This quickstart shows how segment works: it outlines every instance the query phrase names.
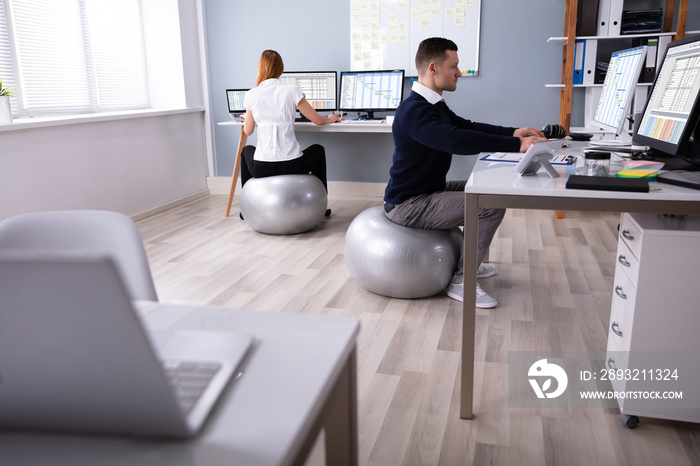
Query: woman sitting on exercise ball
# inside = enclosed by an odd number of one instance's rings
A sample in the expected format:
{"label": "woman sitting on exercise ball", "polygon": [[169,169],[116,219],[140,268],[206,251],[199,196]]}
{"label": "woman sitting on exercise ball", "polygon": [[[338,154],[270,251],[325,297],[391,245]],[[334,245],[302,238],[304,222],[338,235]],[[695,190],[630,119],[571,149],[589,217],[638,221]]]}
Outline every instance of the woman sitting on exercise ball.
{"label": "woman sitting on exercise ball", "polygon": [[[295,137],[294,124],[297,109],[312,122],[318,125],[324,125],[340,121],[336,114],[325,116],[317,113],[307,100],[298,86],[283,84],[279,79],[284,70],[284,65],[280,54],[273,50],[265,50],[260,57],[256,87],[247,92],[244,103],[246,109],[244,127],[245,134],[250,136],[258,125],[258,147],[248,145],[242,149],[241,178],[242,187],[252,177],[258,178],[286,174],[312,174],[319,178],[327,190],[325,150],[321,145],[315,144],[302,151]],[[324,215],[329,216],[331,212],[329,208]]]}

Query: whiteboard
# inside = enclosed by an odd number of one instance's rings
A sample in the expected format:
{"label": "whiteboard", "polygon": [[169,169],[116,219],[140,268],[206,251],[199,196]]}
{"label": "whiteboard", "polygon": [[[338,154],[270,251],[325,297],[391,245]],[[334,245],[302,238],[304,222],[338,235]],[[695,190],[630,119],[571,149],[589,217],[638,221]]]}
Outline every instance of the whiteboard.
{"label": "whiteboard", "polygon": [[457,43],[461,69],[464,76],[473,77],[478,75],[481,0],[350,0],[351,66],[353,71],[372,70],[405,69],[407,76],[418,76],[415,64],[415,53],[421,41],[430,37],[445,37]]}

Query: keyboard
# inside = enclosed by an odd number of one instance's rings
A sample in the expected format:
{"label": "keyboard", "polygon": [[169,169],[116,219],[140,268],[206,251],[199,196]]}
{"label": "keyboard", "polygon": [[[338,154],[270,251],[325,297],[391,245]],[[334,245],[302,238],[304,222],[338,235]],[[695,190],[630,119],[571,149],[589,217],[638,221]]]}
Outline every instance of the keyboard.
{"label": "keyboard", "polygon": [[669,171],[658,175],[657,179],[659,182],[700,190],[700,171]]}
{"label": "keyboard", "polygon": [[161,362],[163,369],[170,382],[179,405],[185,414],[188,415],[197,403],[211,381],[221,368],[221,364],[213,362],[199,362],[169,360]]}
{"label": "keyboard", "polygon": [[351,120],[345,119],[347,120],[343,120],[339,123],[344,124],[384,124],[386,120],[383,119],[379,120]]}

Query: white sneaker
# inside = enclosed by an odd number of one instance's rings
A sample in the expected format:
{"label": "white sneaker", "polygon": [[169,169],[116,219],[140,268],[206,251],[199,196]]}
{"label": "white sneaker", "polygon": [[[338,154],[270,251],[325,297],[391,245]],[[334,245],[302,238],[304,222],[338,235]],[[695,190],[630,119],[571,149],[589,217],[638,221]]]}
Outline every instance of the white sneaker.
{"label": "white sneaker", "polygon": [[[481,308],[493,308],[497,305],[497,301],[485,292],[477,282],[476,287],[476,307]],[[463,302],[463,283],[455,284],[456,283],[451,283],[447,290],[447,296],[458,301]]]}
{"label": "white sneaker", "polygon": [[496,272],[494,267],[489,265],[481,264],[478,269],[477,272],[477,278],[485,278],[493,276]]}
{"label": "white sneaker", "polygon": [[497,306],[497,301],[483,290],[477,282],[476,287],[476,307],[481,308],[493,308]]}

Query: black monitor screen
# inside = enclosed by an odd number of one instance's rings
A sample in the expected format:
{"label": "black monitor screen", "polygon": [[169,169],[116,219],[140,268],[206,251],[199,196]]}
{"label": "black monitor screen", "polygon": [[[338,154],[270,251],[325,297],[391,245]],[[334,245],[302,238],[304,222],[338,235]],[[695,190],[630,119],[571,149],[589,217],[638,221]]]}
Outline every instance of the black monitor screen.
{"label": "black monitor screen", "polygon": [[371,71],[341,72],[339,109],[343,111],[373,112],[378,111],[394,111],[401,102],[403,98],[404,70],[391,70],[389,71]]}
{"label": "black monitor screen", "polygon": [[697,132],[698,120],[700,116],[700,36],[696,35],[669,44],[639,124],[633,139],[636,144],[646,145],[659,152],[670,155],[692,156],[692,135]]}
{"label": "black monitor screen", "polygon": [[280,79],[283,83],[296,85],[300,87],[306,99],[313,108],[318,111],[321,110],[336,111],[337,74],[335,71],[317,72],[304,72],[294,71],[292,72],[285,72],[281,75]]}

